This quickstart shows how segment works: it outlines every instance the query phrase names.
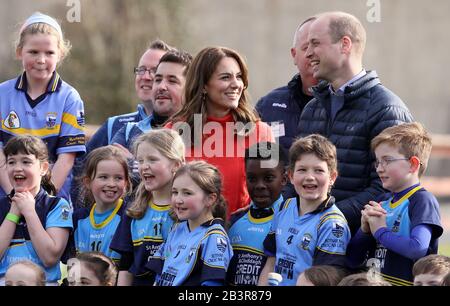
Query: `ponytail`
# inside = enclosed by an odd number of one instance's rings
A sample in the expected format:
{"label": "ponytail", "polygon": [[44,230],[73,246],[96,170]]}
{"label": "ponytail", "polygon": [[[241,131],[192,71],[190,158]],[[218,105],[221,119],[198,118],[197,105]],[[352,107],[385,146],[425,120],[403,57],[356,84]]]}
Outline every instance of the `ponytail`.
{"label": "ponytail", "polygon": [[51,172],[49,169],[46,174],[42,177],[41,184],[42,188],[49,194],[53,196],[56,196],[57,192],[56,188],[52,181],[51,180]]}

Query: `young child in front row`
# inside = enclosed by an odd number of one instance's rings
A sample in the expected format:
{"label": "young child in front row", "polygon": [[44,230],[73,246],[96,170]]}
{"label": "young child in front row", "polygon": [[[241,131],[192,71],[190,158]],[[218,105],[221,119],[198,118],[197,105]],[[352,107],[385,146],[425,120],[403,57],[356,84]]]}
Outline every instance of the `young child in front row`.
{"label": "young child in front row", "polygon": [[113,260],[119,263],[120,255],[110,249],[110,245],[119,223],[121,219],[122,214],[125,210],[125,206],[122,198],[131,185],[126,158],[122,155],[120,150],[111,145],[98,148],[89,153],[86,160],[84,171],[82,178],[84,185],[84,191],[87,206],[76,210],[73,215],[74,234],[72,239],[76,253],[92,251],[102,252]]}
{"label": "young child in front row", "polygon": [[295,286],[298,276],[306,269],[314,265],[344,265],[346,249],[351,234],[345,218],[341,212],[334,204],[334,199],[330,194],[331,188],[337,176],[337,168],[336,149],[333,144],[321,135],[315,134],[296,140],[289,151],[289,178],[299,196],[287,200],[283,203],[282,208],[274,217],[270,231],[264,242],[265,253],[268,257],[260,278],[259,285],[267,285],[267,277],[270,272],[280,273],[283,279],[280,285],[285,286]]}
{"label": "young child in front row", "polygon": [[414,286],[440,286],[442,283],[444,278],[450,271],[450,258],[446,256],[442,255],[433,254],[422,258],[417,261],[413,266]]}
{"label": "young child in front row", "polygon": [[408,123],[387,128],[372,140],[372,147],[376,157],[375,166],[384,188],[390,191],[389,199],[380,203],[372,201],[362,210],[361,227],[351,241],[348,247],[348,263],[351,268],[355,268],[365,264],[373,266],[388,281],[394,285],[413,285],[412,269],[415,261],[429,254],[436,254],[438,247],[438,238],[444,233],[440,223],[439,204],[433,195],[420,186],[420,178],[426,170],[432,146],[431,139],[421,123]]}
{"label": "young child in front row", "polygon": [[153,285],[155,275],[145,267],[149,258],[156,252],[161,244],[165,241],[174,222],[171,213],[172,180],[176,170],[185,162],[185,149],[183,141],[179,134],[173,130],[166,129],[152,130],[138,137],[135,142],[135,158],[138,162],[138,166],[141,182],[138,187],[135,198],[127,209],[117,229],[110,247],[113,250],[121,254],[118,285]]}
{"label": "young child in front row", "polygon": [[264,142],[253,145],[245,151],[245,165],[247,189],[252,201],[248,209],[240,213],[232,215],[231,226],[228,232],[229,237],[232,244],[234,254],[231,260],[230,266],[227,272],[227,283],[231,285],[236,285],[240,286],[247,285],[257,286],[260,274],[266,262],[266,257],[264,254],[263,242],[269,231],[275,213],[278,212],[283,201],[281,192],[287,181],[287,176],[285,170],[287,163],[287,157],[282,147],[275,143]]}
{"label": "young child in front row", "polygon": [[[22,62],[23,72],[19,77],[0,84],[0,119],[3,124],[0,127],[0,148],[3,148],[9,139],[17,135],[31,134],[39,137],[45,141],[49,154],[50,170],[58,195],[70,201],[70,190],[71,172],[76,154],[85,152],[84,125],[84,105],[78,92],[71,86],[62,80],[56,70],[61,61],[68,55],[70,48],[70,43],[64,39],[61,27],[55,19],[47,15],[39,13],[35,13],[25,21],[20,30],[16,50],[16,57]],[[12,187],[6,177],[4,171],[0,171],[0,192],[9,193]],[[3,153],[0,149],[0,167],[3,167]]]}
{"label": "young child in front row", "polygon": [[157,273],[156,286],[213,286],[224,285],[228,265],[233,254],[230,242],[223,226],[226,215],[226,204],[222,194],[222,185],[221,174],[217,168],[203,161],[195,161],[182,166],[175,175],[172,188],[172,205],[180,222],[175,225],[166,241],[148,262],[147,267]]}
{"label": "young child in front row", "polygon": [[8,141],[4,149],[6,160],[6,168],[8,177],[13,188],[11,194],[0,199],[0,277],[3,277],[8,267],[13,263],[24,259],[33,261],[45,269],[47,282],[54,286],[60,277],[60,259],[66,247],[72,225],[72,208],[65,199],[48,195],[55,192],[55,188],[51,181],[49,167],[47,147],[42,140],[34,136],[16,136]]}
{"label": "young child in front row", "polygon": [[116,264],[107,256],[100,252],[86,252],[78,254],[75,258],[71,258],[68,262],[68,276],[67,278],[69,286],[116,286],[118,271]]}
{"label": "young child in front row", "polygon": [[39,266],[33,262],[28,260],[22,260],[11,265],[6,272],[5,277],[5,286],[46,286],[46,278],[45,271]]}

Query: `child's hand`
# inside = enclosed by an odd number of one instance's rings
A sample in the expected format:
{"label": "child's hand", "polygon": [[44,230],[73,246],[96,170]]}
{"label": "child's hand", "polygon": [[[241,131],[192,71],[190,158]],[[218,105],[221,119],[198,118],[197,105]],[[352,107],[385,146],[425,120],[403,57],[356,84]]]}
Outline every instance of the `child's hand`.
{"label": "child's hand", "polygon": [[370,227],[368,222],[369,216],[367,214],[366,208],[363,208],[365,209],[361,211],[361,231],[366,234],[370,233]]}
{"label": "child's hand", "polygon": [[29,191],[24,191],[20,192],[16,192],[14,195],[11,200],[11,207],[15,206],[19,211],[21,215],[27,215],[27,214],[35,212],[35,200],[33,196]]}

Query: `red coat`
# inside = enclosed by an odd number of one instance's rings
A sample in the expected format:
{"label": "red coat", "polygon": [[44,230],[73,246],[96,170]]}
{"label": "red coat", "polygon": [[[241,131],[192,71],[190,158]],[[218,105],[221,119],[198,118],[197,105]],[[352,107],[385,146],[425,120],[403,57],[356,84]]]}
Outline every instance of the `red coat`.
{"label": "red coat", "polygon": [[[229,127],[234,123],[232,113],[222,118],[218,118],[208,117],[203,129],[204,133],[202,143],[202,148],[196,147],[190,147],[186,149],[186,161],[203,160],[217,167],[222,174],[223,178],[223,195],[228,202],[227,216],[229,219],[230,214],[236,210],[247,205],[250,201],[246,186],[245,165],[244,157],[245,155],[245,149],[257,143],[267,141],[272,142],[276,141],[269,126],[261,121],[257,121],[255,129],[247,136],[232,135],[231,128],[227,128],[227,122]],[[212,133],[206,133],[204,128],[209,126],[212,128],[206,130]],[[170,123],[165,126],[172,129],[172,124]],[[213,128],[221,126],[221,131]]]}

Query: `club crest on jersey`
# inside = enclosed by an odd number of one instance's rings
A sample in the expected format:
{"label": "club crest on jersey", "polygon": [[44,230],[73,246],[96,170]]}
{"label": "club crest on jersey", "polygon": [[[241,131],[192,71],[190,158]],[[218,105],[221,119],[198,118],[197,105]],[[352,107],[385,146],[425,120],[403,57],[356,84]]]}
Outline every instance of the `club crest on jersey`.
{"label": "club crest on jersey", "polygon": [[401,216],[399,215],[396,220],[395,220],[392,228],[392,232],[398,232],[400,227],[400,222]]}
{"label": "club crest on jersey", "polygon": [[61,208],[61,218],[64,220],[68,220],[70,212],[70,207],[67,205],[63,205]]}
{"label": "club crest on jersey", "polygon": [[16,129],[20,128],[20,120],[16,112],[15,111],[11,111],[8,115],[4,122],[4,124],[7,128],[12,129]]}
{"label": "club crest on jersey", "polygon": [[46,114],[46,125],[48,129],[51,129],[55,127],[56,123],[57,114],[53,112],[50,112]]}
{"label": "club crest on jersey", "polygon": [[196,251],[196,248],[191,248],[189,252],[189,254],[187,258],[186,259],[186,263],[189,263],[194,255],[195,255]]}
{"label": "club crest on jersey", "polygon": [[218,250],[220,250],[223,254],[225,251],[227,246],[227,242],[225,238],[223,237],[217,237],[216,241]]}
{"label": "club crest on jersey", "polygon": [[309,250],[309,245],[312,239],[312,237],[309,233],[305,233],[302,239],[300,247],[304,250]]}
{"label": "club crest on jersey", "polygon": [[336,222],[333,223],[332,234],[337,238],[339,238],[343,236],[344,232],[344,227],[340,224]]}
{"label": "club crest on jersey", "polygon": [[77,113],[77,121],[78,125],[83,126],[85,125],[85,117],[84,112],[83,110],[79,110]]}

